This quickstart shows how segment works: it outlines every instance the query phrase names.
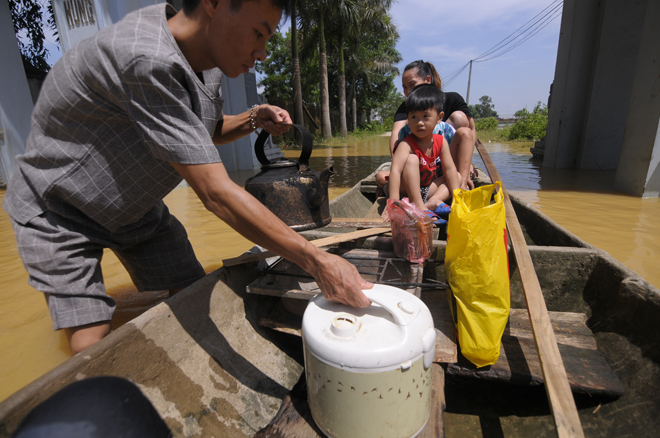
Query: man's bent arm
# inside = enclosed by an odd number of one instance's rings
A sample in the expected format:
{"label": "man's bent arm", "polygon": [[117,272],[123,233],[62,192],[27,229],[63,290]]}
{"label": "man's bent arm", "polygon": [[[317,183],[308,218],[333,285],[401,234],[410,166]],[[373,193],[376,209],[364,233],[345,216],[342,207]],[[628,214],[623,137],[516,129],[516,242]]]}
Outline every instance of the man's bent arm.
{"label": "man's bent arm", "polygon": [[222,163],[191,165],[171,163],[174,168],[186,179],[207,209],[213,213],[242,235],[253,242],[270,250],[295,263],[312,275],[326,298],[356,307],[367,307],[370,303],[361,290],[371,288],[372,284],[364,280],[353,265],[341,258],[320,250],[286,225],[255,198],[230,179]]}
{"label": "man's bent arm", "polygon": [[[289,113],[281,108],[265,104],[254,107],[253,109],[237,115],[224,115],[222,119],[218,122],[213,138],[214,144],[224,144],[232,142],[249,134],[257,128],[265,129],[273,135],[281,135],[289,129],[289,126],[279,124],[282,123],[292,124]],[[254,125],[254,130],[250,120],[251,112]]]}

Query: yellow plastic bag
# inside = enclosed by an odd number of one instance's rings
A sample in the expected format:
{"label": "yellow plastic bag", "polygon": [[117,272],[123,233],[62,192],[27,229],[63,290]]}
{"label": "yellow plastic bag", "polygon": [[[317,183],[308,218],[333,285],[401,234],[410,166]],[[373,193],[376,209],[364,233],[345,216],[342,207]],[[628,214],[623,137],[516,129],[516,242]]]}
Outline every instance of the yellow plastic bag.
{"label": "yellow plastic bag", "polygon": [[[457,307],[451,306],[458,334],[458,338],[462,354],[478,367],[494,364],[498,360],[500,352],[501,338],[508,319],[510,308],[510,293],[505,210],[500,182],[493,185],[483,186],[470,191],[454,190],[451,211],[448,222],[445,261],[446,276]],[[495,202],[491,205],[491,198],[495,188],[499,190],[494,197]]]}

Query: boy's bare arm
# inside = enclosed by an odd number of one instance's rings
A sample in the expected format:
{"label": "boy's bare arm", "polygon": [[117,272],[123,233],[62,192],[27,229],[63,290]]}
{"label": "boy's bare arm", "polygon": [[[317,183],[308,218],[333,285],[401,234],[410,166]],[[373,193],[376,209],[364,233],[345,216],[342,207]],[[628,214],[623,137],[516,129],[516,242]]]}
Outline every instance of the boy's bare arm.
{"label": "boy's bare arm", "polygon": [[401,182],[401,178],[408,156],[412,150],[409,145],[405,140],[400,142],[393,155],[391,168],[389,178],[389,195],[390,199],[400,199]]}

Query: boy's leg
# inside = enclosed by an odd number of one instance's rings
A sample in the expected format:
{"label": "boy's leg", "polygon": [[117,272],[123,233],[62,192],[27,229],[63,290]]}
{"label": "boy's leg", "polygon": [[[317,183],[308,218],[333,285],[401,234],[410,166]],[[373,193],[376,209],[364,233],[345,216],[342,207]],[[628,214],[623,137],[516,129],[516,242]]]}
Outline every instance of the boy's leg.
{"label": "boy's leg", "polygon": [[410,200],[413,203],[422,210],[426,209],[425,205],[420,192],[420,187],[419,158],[414,154],[410,154],[403,169],[401,179],[402,193],[407,193]]}
{"label": "boy's leg", "polygon": [[446,180],[444,176],[434,179],[429,188],[429,198],[426,203],[426,208],[432,211],[435,211],[441,202],[448,200],[450,196],[449,190],[446,184]]}
{"label": "boy's leg", "polygon": [[451,155],[458,172],[460,175],[460,188],[466,190],[470,187],[469,178],[474,148],[474,141],[472,137],[472,131],[468,128],[463,127],[457,130],[450,144],[450,149]]}

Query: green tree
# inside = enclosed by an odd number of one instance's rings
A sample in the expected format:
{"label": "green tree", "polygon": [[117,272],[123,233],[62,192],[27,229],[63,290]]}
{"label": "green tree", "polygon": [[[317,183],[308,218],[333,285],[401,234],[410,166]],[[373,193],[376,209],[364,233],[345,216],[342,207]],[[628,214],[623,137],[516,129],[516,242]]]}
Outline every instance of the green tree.
{"label": "green tree", "polygon": [[[394,81],[390,81],[391,87],[384,93],[384,97],[377,102],[376,103],[375,111],[382,117],[384,121],[388,118],[393,119],[393,117],[399,107],[405,100],[405,96],[399,92],[393,82]],[[391,128],[390,124],[389,128]]]}
{"label": "green tree", "polygon": [[[27,73],[45,73],[49,71],[50,67],[46,60],[49,51],[44,47],[45,34],[44,33],[44,17],[41,10],[41,4],[36,0],[8,0],[9,7],[11,14],[20,52],[22,56],[24,67]],[[54,29],[54,21],[52,13],[52,6],[49,5],[49,16],[46,20],[45,24]]]}
{"label": "green tree", "polygon": [[490,96],[484,95],[479,99],[480,103],[475,105],[470,105],[469,108],[473,115],[474,119],[492,117],[498,118],[499,117],[497,113],[494,109],[494,105]]}
{"label": "green tree", "polygon": [[[273,99],[289,101],[293,100],[295,105],[295,88],[292,84],[295,79],[293,72],[292,52],[291,48],[292,42],[293,28],[291,27],[285,36],[278,29],[267,43],[267,50],[268,56],[266,60],[255,65],[256,71],[266,76],[259,82],[264,88],[264,93],[268,99]],[[302,104],[315,106],[319,106],[319,97],[318,82],[316,74],[318,70],[318,59],[315,55],[304,59],[298,66],[301,91],[301,101],[300,105],[302,118]]]}
{"label": "green tree", "polygon": [[492,117],[487,117],[489,118],[481,118],[475,122],[475,127],[477,131],[492,130],[497,129],[498,125],[498,122],[496,118]]}
{"label": "green tree", "polygon": [[[401,61],[401,56],[395,47],[399,36],[396,28],[388,11],[391,1],[373,2],[366,1],[361,4],[361,15],[360,26],[353,28],[350,37],[349,52],[347,65],[351,82],[350,97],[353,128],[357,130],[358,99],[361,103],[361,108],[367,112],[367,119],[370,120],[371,110],[376,108],[379,101],[390,93],[376,83],[381,79],[393,85],[394,75],[398,74],[398,70],[395,65]],[[381,75],[376,81],[376,75]]]}
{"label": "green tree", "polygon": [[531,113],[525,108],[516,112],[517,121],[510,129],[508,135],[510,140],[520,139],[533,140],[540,140],[545,136],[547,127],[548,117],[548,111],[547,106],[539,101]]}

